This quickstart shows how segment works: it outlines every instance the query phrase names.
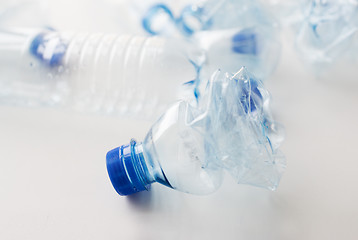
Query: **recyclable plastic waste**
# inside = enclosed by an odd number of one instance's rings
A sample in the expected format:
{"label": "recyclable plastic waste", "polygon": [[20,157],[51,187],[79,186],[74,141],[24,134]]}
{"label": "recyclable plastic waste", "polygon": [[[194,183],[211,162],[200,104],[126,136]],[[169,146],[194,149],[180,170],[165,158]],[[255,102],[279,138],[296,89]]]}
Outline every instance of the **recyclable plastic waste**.
{"label": "recyclable plastic waste", "polygon": [[[200,79],[207,79],[213,71],[219,68],[232,74],[238,65],[244,65],[258,72],[259,78],[271,71],[269,65],[277,60],[274,45],[266,47],[268,37],[259,29],[246,29],[242,30],[230,29],[220,33],[220,39],[217,40],[215,32],[202,32],[198,37],[199,46],[180,39],[166,39],[158,37],[150,37],[127,35],[74,33],[58,32],[51,29],[2,29],[0,33],[0,69],[3,76],[0,80],[0,103],[31,106],[49,106],[71,108],[82,111],[104,113],[118,115],[132,115],[145,118],[157,117],[172,102],[184,96],[189,92],[184,90],[189,89],[199,97],[200,93],[197,89]],[[226,36],[225,42],[222,36]]]}
{"label": "recyclable plastic waste", "polygon": [[[216,55],[213,59],[217,59],[216,67],[228,72],[234,73],[237,69],[237,66],[243,65],[254,71],[256,75],[262,79],[266,79],[273,71],[277,65],[280,54],[280,43],[278,35],[279,30],[278,25],[262,5],[259,1],[235,0],[221,0],[219,1],[211,0],[184,5],[179,13],[176,6],[173,11],[173,3],[169,1],[165,3],[156,1],[152,1],[146,5],[147,11],[142,16],[142,25],[144,30],[152,35],[161,35],[166,36],[185,37],[200,46],[210,46],[211,50],[207,49],[209,55]],[[210,73],[216,69],[211,69]]]}
{"label": "recyclable plastic waste", "polygon": [[4,30],[0,31],[0,67],[2,75],[0,82],[0,102],[9,104],[33,106],[53,106],[73,108],[82,111],[99,112],[124,115],[149,116],[165,109],[167,105],[179,97],[181,87],[190,88],[198,77],[199,62],[205,59],[204,52],[182,41],[168,40],[162,38],[124,35],[73,33],[60,33],[50,29],[46,30],[22,29],[8,31]]}
{"label": "recyclable plastic waste", "polygon": [[211,79],[200,86],[204,89],[202,98],[195,104],[191,104],[191,101],[182,100],[175,103],[156,121],[142,143],[132,139],[129,144],[123,145],[108,152],[106,158],[108,174],[113,185],[119,195],[128,195],[148,189],[151,184],[157,182],[179,191],[195,194],[210,194],[220,186],[224,171],[228,171],[238,183],[248,184],[273,190],[277,187],[285,167],[284,157],[278,149],[283,139],[283,130],[281,125],[273,120],[269,110],[270,96],[263,84],[244,68],[233,75],[226,73],[216,72]]}

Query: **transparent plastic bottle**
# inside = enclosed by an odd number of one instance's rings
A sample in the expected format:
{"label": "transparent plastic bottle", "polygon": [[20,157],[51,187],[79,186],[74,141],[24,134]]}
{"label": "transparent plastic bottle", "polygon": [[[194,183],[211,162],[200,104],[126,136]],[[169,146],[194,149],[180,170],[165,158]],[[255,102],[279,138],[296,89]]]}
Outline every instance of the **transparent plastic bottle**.
{"label": "transparent plastic bottle", "polygon": [[277,186],[285,166],[284,158],[278,148],[283,139],[283,132],[281,126],[273,120],[268,109],[269,101],[269,94],[264,88],[261,82],[247,72],[244,67],[234,75],[217,72],[207,84],[202,85],[205,89],[203,96],[195,106],[183,100],[172,105],[152,127],[142,143],[137,143],[134,139],[128,144],[109,151],[106,158],[108,174],[115,189],[120,195],[127,195],[148,189],[150,184],[156,182],[180,191],[199,195],[212,193],[220,186],[224,170],[228,171],[238,183],[244,183],[274,190]]}
{"label": "transparent plastic bottle", "polygon": [[208,55],[208,63],[212,68],[206,72],[210,74],[215,70],[219,68],[224,71],[233,73],[237,70],[238,66],[246,66],[262,79],[266,78],[270,75],[277,65],[279,59],[281,46],[279,40],[277,23],[269,15],[258,1],[236,0],[209,0],[191,4],[182,7],[180,14],[176,14],[169,4],[162,3],[158,4],[152,4],[151,7],[147,7],[147,13],[143,15],[142,21],[143,28],[149,33],[153,35],[179,36],[181,35],[189,39],[201,47],[205,49]]}
{"label": "transparent plastic bottle", "polygon": [[147,37],[127,35],[115,35],[76,33],[61,33],[50,30],[22,30],[13,31],[0,30],[0,102],[33,106],[50,106],[73,107],[82,111],[99,112],[117,114],[137,114],[141,116],[149,116],[162,111],[172,102],[178,98],[178,92],[183,84],[188,87],[186,83],[196,79],[198,74],[198,66],[193,62],[204,59],[204,53],[199,49],[195,48],[183,41],[169,40],[157,37]]}

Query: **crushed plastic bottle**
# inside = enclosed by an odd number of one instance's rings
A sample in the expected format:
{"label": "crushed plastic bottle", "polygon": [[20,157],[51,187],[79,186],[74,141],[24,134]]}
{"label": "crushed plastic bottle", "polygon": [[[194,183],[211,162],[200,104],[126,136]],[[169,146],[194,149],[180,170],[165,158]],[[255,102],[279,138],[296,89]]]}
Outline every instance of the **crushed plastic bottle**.
{"label": "crushed plastic bottle", "polygon": [[219,71],[212,76],[211,80],[201,86],[205,89],[203,96],[197,104],[193,105],[186,101],[179,101],[169,108],[152,127],[143,142],[138,143],[133,139],[129,144],[116,148],[108,152],[106,158],[108,174],[115,189],[120,195],[127,195],[148,189],[149,185],[156,182],[180,191],[195,194],[210,194],[220,186],[224,170],[228,171],[238,183],[248,184],[273,190],[277,188],[281,176],[285,168],[285,160],[278,148],[283,139],[283,131],[281,125],[275,122],[270,115],[269,106],[270,95],[259,80],[242,68],[239,72],[233,75],[229,74],[223,74]]}
{"label": "crushed plastic bottle", "polygon": [[357,35],[358,25],[358,2],[355,0],[311,0],[308,8],[305,19],[304,19],[297,37],[296,44],[298,49],[305,61],[312,65],[316,68],[322,66],[333,63],[336,59],[348,51],[354,43],[354,36]]}
{"label": "crushed plastic bottle", "polygon": [[73,107],[81,111],[98,112],[125,115],[156,117],[157,113],[161,112],[172,102],[178,98],[181,86],[190,87],[188,83],[198,78],[199,61],[205,61],[205,54],[201,50],[191,46],[182,41],[168,40],[157,37],[146,37],[127,35],[115,35],[74,33],[61,33],[50,30],[25,30],[19,31],[0,31],[0,67],[1,71],[0,90],[0,102],[6,103],[35,106],[50,106]]}
{"label": "crushed plastic bottle", "polygon": [[[153,4],[143,18],[143,28],[149,33],[153,35],[178,36],[181,34],[206,50],[214,68],[210,69],[209,74],[218,68],[224,71],[233,73],[237,70],[237,66],[246,66],[253,70],[256,75],[262,79],[266,79],[273,71],[277,65],[280,54],[280,42],[278,36],[278,29],[274,20],[266,12],[264,8],[260,5],[258,1],[238,0],[222,0],[218,1],[212,0],[188,5],[181,10],[180,16],[176,16],[168,4]],[[161,27],[153,27],[155,22],[153,19],[160,19]],[[164,15],[170,16],[165,20],[159,16]]]}

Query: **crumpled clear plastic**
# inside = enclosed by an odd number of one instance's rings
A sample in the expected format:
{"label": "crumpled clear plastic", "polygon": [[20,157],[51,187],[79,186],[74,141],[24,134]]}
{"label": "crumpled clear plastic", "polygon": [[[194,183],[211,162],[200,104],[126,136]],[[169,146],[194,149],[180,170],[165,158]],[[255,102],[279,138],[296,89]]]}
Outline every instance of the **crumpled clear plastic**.
{"label": "crumpled clear plastic", "polygon": [[276,189],[285,168],[285,159],[279,149],[281,143],[284,137],[282,126],[274,121],[270,114],[269,105],[270,96],[261,82],[243,68],[235,74],[224,74],[219,71],[215,72],[211,79],[201,83],[201,96],[193,99],[189,97],[178,101],[168,108],[165,112],[151,127],[143,142],[138,142],[131,140],[130,144],[123,145],[108,152],[106,158],[108,172],[113,186],[120,195],[128,195],[140,191],[146,190],[150,184],[157,182],[182,192],[202,195],[211,193],[217,190],[222,182],[224,172],[229,172],[237,183],[247,184],[272,190]]}
{"label": "crumpled clear plastic", "polygon": [[340,56],[345,54],[354,45],[354,41],[357,34],[358,26],[358,1],[354,0],[312,0],[307,10],[305,18],[302,23],[296,40],[296,44],[299,51],[305,61],[311,64],[316,68],[324,67],[336,61]]}
{"label": "crumpled clear plastic", "polygon": [[273,120],[269,107],[270,103],[270,95],[264,87],[261,81],[252,76],[244,67],[234,75],[226,73],[217,72],[210,80],[202,85],[202,96],[198,101],[196,106],[192,104],[187,105],[186,121],[185,125],[190,127],[201,134],[205,142],[206,162],[203,167],[208,166],[212,168],[215,166],[227,170],[238,183],[248,184],[273,190],[277,188],[278,184],[286,166],[284,157],[279,148],[284,138],[284,133],[283,126]]}

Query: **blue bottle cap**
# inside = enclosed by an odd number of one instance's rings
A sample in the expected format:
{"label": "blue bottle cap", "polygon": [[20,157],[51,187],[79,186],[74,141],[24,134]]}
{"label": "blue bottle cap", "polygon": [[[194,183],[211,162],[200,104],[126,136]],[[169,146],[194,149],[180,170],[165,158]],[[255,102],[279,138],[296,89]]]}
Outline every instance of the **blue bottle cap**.
{"label": "blue bottle cap", "polygon": [[66,52],[67,47],[67,43],[64,42],[57,33],[53,31],[48,32],[40,33],[33,39],[30,45],[30,53],[37,58],[43,63],[49,65],[47,66],[53,67],[60,66],[63,58]]}
{"label": "blue bottle cap", "polygon": [[147,190],[146,184],[145,184],[141,175],[138,159],[140,153],[136,154],[134,150],[135,141],[131,141],[131,145],[123,145],[108,152],[106,156],[106,160],[107,168],[108,173],[113,186],[119,195],[128,195],[145,190]]}

